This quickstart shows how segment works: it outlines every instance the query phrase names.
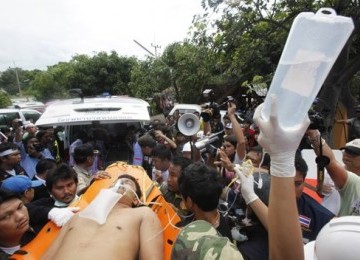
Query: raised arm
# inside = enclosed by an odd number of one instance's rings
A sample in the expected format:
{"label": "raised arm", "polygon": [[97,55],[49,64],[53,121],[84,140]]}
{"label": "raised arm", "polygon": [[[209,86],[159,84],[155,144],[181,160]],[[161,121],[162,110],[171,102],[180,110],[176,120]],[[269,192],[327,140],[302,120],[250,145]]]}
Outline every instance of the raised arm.
{"label": "raised arm", "polygon": [[271,179],[268,218],[268,224],[270,259],[303,259],[304,255],[301,229],[298,219],[298,212],[296,203],[294,179],[295,173],[294,159],[296,150],[309,124],[308,118],[290,128],[283,128],[278,121],[277,112],[277,101],[274,96],[272,98],[270,118],[266,120],[261,116],[262,104],[257,108],[254,115],[254,120],[260,129],[260,133],[258,141],[267,153],[268,152],[271,158],[271,169],[270,167]]}
{"label": "raised arm", "polygon": [[156,137],[159,137],[164,139],[170,147],[172,149],[176,149],[177,147],[176,143],[170,138],[165,135],[161,130],[155,130],[155,133]]}
{"label": "raised arm", "polygon": [[341,189],[345,184],[347,179],[347,172],[343,165],[339,162],[337,161],[333,152],[331,148],[326,144],[325,140],[321,138],[320,133],[318,130],[308,130],[307,133],[309,139],[313,148],[314,152],[319,156],[320,154],[320,146],[322,146],[322,152],[323,156],[327,156],[330,160],[329,164],[326,167],[327,171],[337,187],[337,188]]}
{"label": "raised arm", "polygon": [[254,190],[254,178],[252,174],[246,174],[242,169],[241,171],[241,166],[235,166],[234,169],[241,182],[241,193],[247,205],[251,208],[258,218],[266,230],[268,230],[268,207],[259,198],[256,194]]}
{"label": "raised arm", "polygon": [[229,102],[228,105],[228,115],[230,120],[231,120],[233,132],[234,132],[237,142],[236,152],[237,152],[239,159],[244,160],[246,155],[246,148],[245,139],[242,128],[236,118],[235,111],[236,113],[236,106],[233,102]]}

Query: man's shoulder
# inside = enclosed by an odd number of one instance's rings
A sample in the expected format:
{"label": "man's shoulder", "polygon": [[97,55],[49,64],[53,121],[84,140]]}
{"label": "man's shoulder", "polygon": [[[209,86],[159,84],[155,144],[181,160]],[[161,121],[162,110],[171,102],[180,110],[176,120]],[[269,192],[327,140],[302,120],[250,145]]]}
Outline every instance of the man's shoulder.
{"label": "man's shoulder", "polygon": [[45,197],[47,198],[41,198],[37,200],[31,202],[27,204],[27,207],[38,206],[46,206],[53,207],[55,202],[53,198],[49,197]]}
{"label": "man's shoulder", "polygon": [[142,219],[148,219],[154,217],[157,219],[158,219],[157,215],[150,207],[146,206],[139,206],[132,209],[136,212],[136,215],[138,215],[142,217]]}
{"label": "man's shoulder", "polygon": [[142,212],[150,214],[155,214],[154,212],[150,207],[146,206],[141,206],[137,207],[131,208],[139,212]]}
{"label": "man's shoulder", "polygon": [[10,258],[10,256],[2,250],[0,248],[0,260],[9,260]]}
{"label": "man's shoulder", "polygon": [[339,191],[340,193],[345,191],[347,188],[352,187],[355,189],[359,190],[360,193],[360,176],[352,172],[348,171],[346,171],[347,177],[346,181],[343,187]]}
{"label": "man's shoulder", "polygon": [[331,219],[332,218],[335,216],[333,213],[319,203],[314,199],[308,195],[304,193],[303,193],[301,197],[300,204],[301,202],[304,206],[303,207],[299,207],[299,214],[305,214],[305,215],[309,214],[309,212],[314,214],[315,215],[321,215],[325,218]]}
{"label": "man's shoulder", "polygon": [[82,140],[78,139],[74,141],[74,142],[70,144],[70,149],[69,150],[73,152],[73,151],[75,148],[83,143]]}
{"label": "man's shoulder", "polygon": [[14,165],[14,169],[16,173],[16,175],[26,175],[26,172],[24,168],[20,165],[16,165],[15,167]]}
{"label": "man's shoulder", "polygon": [[[85,169],[81,167],[76,164],[73,167],[74,171],[78,174],[78,177],[81,177],[86,176],[87,177],[91,176],[90,172]],[[83,175],[83,176],[79,176],[79,175]]]}
{"label": "man's shoulder", "polygon": [[182,197],[178,194],[173,191],[172,191],[168,189],[168,185],[165,183],[164,183],[160,186],[160,190],[163,195],[164,199],[168,202],[173,204],[175,207],[179,208],[180,206],[181,200],[182,202]]}
{"label": "man's shoulder", "polygon": [[27,155],[23,158],[21,162],[22,162],[22,166],[24,167],[24,164],[35,163],[36,163],[40,160],[39,159],[29,156],[31,155],[25,154]]}

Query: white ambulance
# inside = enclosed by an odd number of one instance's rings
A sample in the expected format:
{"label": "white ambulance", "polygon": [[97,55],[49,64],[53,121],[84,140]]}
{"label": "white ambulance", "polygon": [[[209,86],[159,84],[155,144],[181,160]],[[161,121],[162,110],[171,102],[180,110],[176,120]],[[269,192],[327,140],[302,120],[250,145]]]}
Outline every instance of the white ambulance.
{"label": "white ambulance", "polygon": [[136,98],[124,96],[106,96],[108,97],[82,98],[72,99],[57,101],[50,104],[40,118],[37,120],[36,125],[40,127],[53,127],[60,126],[64,127],[64,133],[63,138],[65,150],[69,148],[70,144],[78,138],[80,133],[86,133],[104,142],[106,150],[102,156],[107,163],[120,160],[125,161],[128,159],[128,149],[125,141],[126,137],[130,131],[140,131],[144,125],[150,122],[149,105],[146,101]]}

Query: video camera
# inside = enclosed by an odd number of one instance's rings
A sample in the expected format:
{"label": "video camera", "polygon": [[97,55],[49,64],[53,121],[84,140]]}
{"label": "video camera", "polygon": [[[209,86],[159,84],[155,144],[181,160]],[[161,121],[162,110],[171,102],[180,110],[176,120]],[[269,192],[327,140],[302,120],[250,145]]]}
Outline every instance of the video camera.
{"label": "video camera", "polygon": [[222,103],[221,104],[219,107],[224,109],[226,110],[228,106],[228,103],[234,103],[236,104],[236,102],[235,98],[231,97],[233,96],[228,96],[224,99],[226,100]]}
{"label": "video camera", "polygon": [[326,126],[325,128],[324,118],[321,114],[321,113],[314,111],[309,111],[308,116],[309,116],[310,122],[309,129],[317,129],[321,132],[325,130]]}
{"label": "video camera", "polygon": [[206,123],[207,122],[212,118],[220,116],[220,109],[218,105],[215,101],[215,94],[213,90],[211,89],[207,89],[203,91],[203,95],[209,102],[209,103],[203,106],[202,105],[203,110],[200,115],[203,119]]}
{"label": "video camera", "polygon": [[[325,119],[329,113],[331,111],[330,110],[326,104],[321,100],[317,98],[314,102],[308,113],[308,118],[309,116],[310,122],[309,129],[316,129],[320,131],[320,132],[324,132],[326,129]],[[319,112],[320,111],[315,110],[315,106],[319,105],[317,104],[322,104],[324,105],[323,109]]]}
{"label": "video camera", "polygon": [[202,153],[207,153],[211,155],[213,157],[215,157],[217,153],[217,150],[218,148],[211,144],[218,140],[219,140],[219,135],[223,133],[225,131],[222,131],[215,133],[205,137],[199,140],[195,143],[195,147]]}

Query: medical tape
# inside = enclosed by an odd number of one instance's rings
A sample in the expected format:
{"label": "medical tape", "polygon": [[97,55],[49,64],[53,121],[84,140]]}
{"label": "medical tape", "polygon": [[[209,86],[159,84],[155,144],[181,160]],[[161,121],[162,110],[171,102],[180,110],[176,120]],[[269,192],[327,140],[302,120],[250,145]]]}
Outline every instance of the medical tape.
{"label": "medical tape", "polygon": [[110,212],[123,195],[116,192],[114,192],[113,188],[109,188],[111,189],[102,189],[99,193],[89,205],[83,210],[79,213],[79,217],[86,218],[90,219],[95,221],[101,225],[105,223],[108,216]]}

